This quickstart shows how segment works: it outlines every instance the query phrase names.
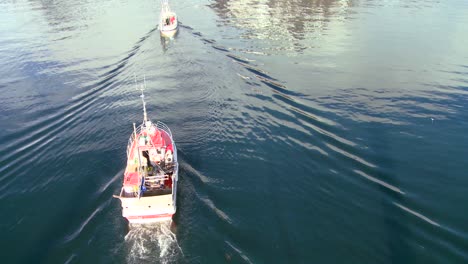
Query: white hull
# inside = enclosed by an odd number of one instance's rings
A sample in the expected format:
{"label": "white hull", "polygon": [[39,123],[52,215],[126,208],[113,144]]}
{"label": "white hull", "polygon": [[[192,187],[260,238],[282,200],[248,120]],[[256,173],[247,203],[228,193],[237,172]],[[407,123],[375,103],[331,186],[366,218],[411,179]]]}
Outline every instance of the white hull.
{"label": "white hull", "polygon": [[147,117],[145,103],[142,96],[144,111],[144,120],[142,125],[137,128],[134,123],[134,131],[130,137],[127,147],[127,166],[124,174],[122,188],[119,195],[114,195],[114,197],[120,199],[122,208],[122,214],[131,224],[161,222],[171,220],[176,211],[176,201],[178,177],[177,149],[170,130],[163,122],[152,123]]}
{"label": "white hull", "polygon": [[147,224],[160,223],[165,222],[172,221],[172,216],[168,216],[170,217],[159,218],[137,219],[131,220],[133,221],[129,221],[129,224],[136,224],[138,225],[143,224]]}
{"label": "white hull", "polygon": [[167,1],[163,1],[162,3],[160,16],[159,19],[159,29],[162,36],[167,37],[173,37],[176,33],[178,29],[178,19],[176,13],[172,12]]}
{"label": "white hull", "polygon": [[[155,196],[143,197],[137,198],[139,197],[130,198],[119,196],[114,196],[115,198],[119,198],[121,202],[122,210],[122,216],[127,219],[130,224],[134,224],[151,223],[168,221],[172,220],[173,215],[176,213],[176,192],[172,195],[173,194]],[[174,188],[178,188],[175,185]]]}
{"label": "white hull", "polygon": [[[119,197],[121,201],[122,207],[122,214],[131,224],[146,223],[150,223],[168,221],[172,219],[172,217],[176,212],[176,193],[173,194],[161,195],[156,196],[127,198]],[[177,181],[174,181],[174,189],[176,189]]]}
{"label": "white hull", "polygon": [[163,37],[167,37],[170,38],[174,37],[178,30],[178,28],[171,30],[161,30],[160,33]]}

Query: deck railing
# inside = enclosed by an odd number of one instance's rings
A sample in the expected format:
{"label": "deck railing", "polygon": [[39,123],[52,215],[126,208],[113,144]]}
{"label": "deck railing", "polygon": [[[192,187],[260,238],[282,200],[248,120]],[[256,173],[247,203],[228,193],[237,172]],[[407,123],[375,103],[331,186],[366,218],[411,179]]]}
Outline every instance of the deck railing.
{"label": "deck railing", "polygon": [[[177,160],[176,152],[177,153],[173,138],[172,137],[172,133],[168,126],[162,122],[158,121],[157,120],[156,124],[153,123],[159,131],[160,130],[165,131],[169,136],[171,140],[171,144],[173,145],[174,151],[174,159]],[[136,134],[132,133],[128,141],[127,150],[127,157],[129,156],[131,149],[132,144],[135,139],[135,135]],[[142,124],[136,128],[138,134],[140,134],[142,132],[142,128],[143,124]]]}

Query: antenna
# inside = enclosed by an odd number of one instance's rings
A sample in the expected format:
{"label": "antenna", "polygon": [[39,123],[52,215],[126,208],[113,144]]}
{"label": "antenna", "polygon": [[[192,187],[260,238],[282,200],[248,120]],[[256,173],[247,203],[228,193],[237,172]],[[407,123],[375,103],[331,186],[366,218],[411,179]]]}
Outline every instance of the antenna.
{"label": "antenna", "polygon": [[136,73],[134,71],[134,75],[135,87],[137,91],[138,89],[137,81],[136,77]]}
{"label": "antenna", "polygon": [[[142,99],[144,115],[144,123],[145,123],[149,120],[147,119],[146,104],[144,98],[144,90],[146,86],[146,79],[144,75],[144,86],[142,85],[140,86],[141,96],[140,96]],[[136,78],[136,74],[134,72],[135,86],[138,91],[138,86]]]}
{"label": "antenna", "polygon": [[144,120],[145,124],[147,122],[147,118],[146,105],[144,98],[145,97],[143,92],[144,90],[142,85],[141,94],[142,92],[141,96],[143,105],[144,115]]}

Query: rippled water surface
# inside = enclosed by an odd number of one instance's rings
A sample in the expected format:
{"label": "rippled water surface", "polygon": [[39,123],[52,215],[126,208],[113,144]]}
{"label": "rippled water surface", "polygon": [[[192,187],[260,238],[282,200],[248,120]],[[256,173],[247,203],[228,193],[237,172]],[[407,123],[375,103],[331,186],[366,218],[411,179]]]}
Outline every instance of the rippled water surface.
{"label": "rippled water surface", "polygon": [[[159,1],[107,0],[28,0],[0,0],[0,243],[1,263],[468,263],[468,109],[468,2],[461,0],[387,0],[383,1],[361,0],[172,0],[171,6],[179,15],[181,27],[174,39],[161,39],[157,26]],[[126,159],[125,151],[132,124],[142,119],[141,104],[133,83],[134,74],[147,82],[146,96],[149,117],[169,124],[178,145],[180,166],[177,212],[173,223],[131,228],[121,216],[120,202],[111,196],[118,193]]]}

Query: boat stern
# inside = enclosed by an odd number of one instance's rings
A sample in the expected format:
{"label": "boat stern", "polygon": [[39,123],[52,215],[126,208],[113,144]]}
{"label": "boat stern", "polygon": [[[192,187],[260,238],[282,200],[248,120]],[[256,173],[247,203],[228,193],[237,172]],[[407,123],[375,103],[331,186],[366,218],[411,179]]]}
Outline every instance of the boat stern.
{"label": "boat stern", "polygon": [[165,221],[171,220],[176,211],[176,207],[174,203],[173,204],[172,194],[166,194],[168,195],[163,195],[144,197],[134,197],[130,198],[122,197],[118,197],[121,201],[122,207],[122,214],[131,224],[138,223],[149,223]]}

